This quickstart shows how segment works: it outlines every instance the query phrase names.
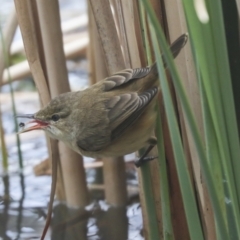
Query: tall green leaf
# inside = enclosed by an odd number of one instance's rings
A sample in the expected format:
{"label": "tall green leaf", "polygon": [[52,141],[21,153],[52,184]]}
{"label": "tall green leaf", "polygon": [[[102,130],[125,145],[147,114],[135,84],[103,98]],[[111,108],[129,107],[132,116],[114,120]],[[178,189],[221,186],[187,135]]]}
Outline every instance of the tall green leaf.
{"label": "tall green leaf", "polygon": [[[206,95],[206,103],[209,109],[209,117],[204,119],[206,125],[210,120],[212,123],[212,136],[213,134],[217,137],[211,140],[215,147],[211,151],[215,151],[218,155],[218,160],[209,154],[209,161],[210,169],[214,169],[215,173],[213,178],[216,187],[219,183],[216,174],[224,176],[220,181],[224,183],[225,195],[219,195],[219,200],[225,200],[225,206],[227,211],[228,219],[224,220],[228,222],[229,232],[229,236],[233,239],[240,239],[240,233],[239,196],[240,192],[239,186],[240,182],[239,170],[240,172],[240,155],[239,140],[233,96],[226,44],[223,16],[221,1],[208,1],[206,6],[202,9],[196,6],[192,0],[183,0],[185,12],[195,54],[198,67],[202,77],[201,79],[202,88]],[[217,160],[221,167],[222,173],[218,172],[214,168]]]}
{"label": "tall green leaf", "polygon": [[[180,79],[175,67],[172,57],[169,51],[162,31],[153,12],[153,10],[147,0],[142,0],[148,13],[154,28],[156,32],[157,38],[160,43],[163,52],[169,69],[172,75],[175,88],[180,100],[194,140],[199,157],[201,167],[203,174],[208,190],[216,218],[217,226],[220,232],[220,238],[226,240],[224,239],[228,239],[228,233],[227,228],[225,224],[223,215],[217,195],[210,169],[202,141],[199,134],[192,112]],[[191,221],[195,222],[196,220],[191,213],[186,212],[187,216],[187,222],[188,220],[190,234],[192,239],[199,239],[195,238],[196,230]],[[183,182],[182,177],[184,178],[183,172],[187,172],[185,168],[180,170],[181,166],[179,166],[178,171],[179,176],[182,189],[183,185],[181,181]],[[194,207],[195,205],[195,199],[191,196],[189,200]],[[184,204],[187,212],[190,205],[186,206],[187,202],[185,198]],[[156,42],[155,44],[155,52],[157,52],[156,56],[159,55]],[[171,118],[174,116],[169,114],[168,120],[172,122]],[[160,63],[159,70],[161,74],[162,69]],[[172,140],[176,137],[171,134]],[[161,88],[163,83],[163,79],[161,82]],[[165,104],[167,100],[164,98]],[[180,163],[184,163],[183,159]],[[179,155],[177,155],[178,159],[179,162]],[[200,237],[203,237],[201,232]],[[175,142],[173,145],[177,144]],[[179,151],[180,155],[182,153]],[[194,214],[197,216],[197,213]],[[176,151],[175,154],[176,157]]]}

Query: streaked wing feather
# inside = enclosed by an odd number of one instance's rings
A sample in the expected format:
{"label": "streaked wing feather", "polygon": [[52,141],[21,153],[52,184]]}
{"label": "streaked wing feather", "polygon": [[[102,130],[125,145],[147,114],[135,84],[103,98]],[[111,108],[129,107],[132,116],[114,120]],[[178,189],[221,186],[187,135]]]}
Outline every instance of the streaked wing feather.
{"label": "streaked wing feather", "polygon": [[[92,152],[99,151],[103,149],[108,146],[111,142],[119,137],[137,120],[154,97],[158,91],[158,87],[154,87],[138,95],[137,93],[129,93],[116,96],[109,99],[105,104],[106,113],[105,111],[103,114],[107,113],[105,117],[99,118],[95,123],[94,119],[90,119],[87,123],[88,127],[88,131],[82,132],[78,138],[77,145],[83,150]],[[101,116],[98,113],[97,116]]]}
{"label": "streaked wing feather", "polygon": [[[120,119],[119,119],[115,117],[115,121],[117,121],[118,125],[112,130],[111,139],[113,140],[119,137],[139,118],[145,109],[152,100],[157,93],[158,92],[158,88],[157,87],[153,87],[139,95],[137,99],[133,102],[134,106],[131,106],[128,111],[123,111],[125,110],[119,109],[117,110],[120,117]],[[112,123],[113,118],[110,118],[110,126]]]}
{"label": "streaked wing feather", "polygon": [[150,67],[145,67],[147,68],[143,68],[127,69],[123,70],[109,77],[104,80],[104,91],[109,91],[114,89],[133,80],[139,79],[144,77],[149,73],[151,69]]}
{"label": "streaked wing feather", "polygon": [[137,68],[133,69],[132,79],[137,79],[142,78],[149,74],[149,73],[151,69],[151,67],[147,67],[143,68]]}
{"label": "streaked wing feather", "polygon": [[106,109],[107,107],[108,111],[109,126],[112,130],[116,128],[130,115],[136,110],[139,104],[139,97],[137,93],[127,93],[129,94],[124,94],[112,97],[106,104]]}
{"label": "streaked wing feather", "polygon": [[[144,77],[149,74],[152,68],[150,67],[146,67],[144,68],[126,69],[119,72],[109,77],[104,80],[104,89],[105,91],[109,91],[113,89],[123,85],[133,80],[136,80]],[[177,56],[186,43],[188,38],[188,34],[183,34],[171,44],[170,49],[174,58]],[[153,69],[157,74],[157,69],[156,64],[153,64]],[[165,59],[163,55],[162,55],[164,66],[166,67]]]}

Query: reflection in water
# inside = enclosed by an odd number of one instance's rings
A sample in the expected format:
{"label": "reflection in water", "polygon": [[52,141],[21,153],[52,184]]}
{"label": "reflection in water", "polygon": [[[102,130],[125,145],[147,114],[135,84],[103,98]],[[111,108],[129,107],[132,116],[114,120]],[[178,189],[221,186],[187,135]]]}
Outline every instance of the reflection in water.
{"label": "reflection in water", "polygon": [[108,240],[119,240],[128,239],[128,220],[126,214],[126,208],[124,207],[110,207],[104,214],[103,218],[97,218],[97,224],[99,228],[99,236],[101,236],[101,239]]}
{"label": "reflection in water", "polygon": [[0,215],[0,236],[5,240],[11,239],[6,234],[7,225],[8,221],[8,213],[10,200],[9,191],[9,177],[8,175],[4,175],[2,178],[4,186],[4,195],[0,198],[2,198],[1,205],[4,205],[3,211]]}
{"label": "reflection in water", "polygon": [[76,210],[68,209],[65,204],[60,204],[54,208],[54,216],[52,222],[52,240],[91,240],[95,239],[112,240],[121,240],[128,239],[128,219],[126,215],[126,207],[121,207],[115,208],[111,207],[106,211],[101,210],[100,208],[96,208],[91,211],[87,211],[83,209]]}
{"label": "reflection in water", "polygon": [[[139,202],[131,203],[129,206],[120,208],[111,207],[102,200],[97,200],[94,206],[89,206],[88,210],[82,209],[70,209],[64,204],[58,204],[54,207],[51,227],[47,235],[46,240],[128,240],[141,240],[143,239],[140,233],[142,228],[141,211],[139,211]],[[2,180],[4,187],[4,194],[1,198],[0,207],[0,239],[8,240],[23,239],[21,240],[32,239],[38,239],[41,235],[44,226],[47,208],[26,206],[27,199],[29,196],[27,194],[28,185],[25,186],[26,179],[22,173],[17,176],[21,190],[21,194],[17,200],[12,199],[9,194],[10,190],[10,182],[12,186],[16,181],[16,174],[14,177],[14,183],[8,175],[3,175]],[[15,195],[11,192],[12,196]]]}
{"label": "reflection in water", "polygon": [[20,238],[21,230],[22,217],[23,207],[23,203],[25,196],[25,187],[24,176],[21,172],[19,175],[20,179],[20,183],[21,191],[22,194],[20,199],[19,202],[18,212],[17,223],[17,234],[18,232],[17,239],[19,239]]}
{"label": "reflection in water", "polygon": [[54,208],[54,214],[52,222],[52,240],[65,240],[72,239],[70,240],[79,239],[83,240],[87,239],[87,225],[89,214],[88,212],[83,209],[84,210],[78,210],[68,209],[65,205],[61,204],[60,204]]}
{"label": "reflection in water", "polygon": [[[21,172],[18,176],[19,178],[19,183],[21,191],[21,195],[19,200],[15,201],[11,198],[9,188],[10,190],[10,179],[9,175],[2,176],[2,178],[4,193],[0,206],[0,237],[5,240],[30,239],[39,238],[44,224],[44,218],[39,225],[38,221],[39,215],[33,212],[34,208],[29,210],[26,206],[24,208],[25,192],[25,183],[24,176]],[[14,180],[16,180],[16,176],[14,176]]]}

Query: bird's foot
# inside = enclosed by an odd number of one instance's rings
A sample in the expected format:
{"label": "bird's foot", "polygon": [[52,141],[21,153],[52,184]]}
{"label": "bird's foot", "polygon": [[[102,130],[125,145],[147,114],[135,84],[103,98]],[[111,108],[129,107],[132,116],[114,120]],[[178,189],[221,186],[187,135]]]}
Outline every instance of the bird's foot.
{"label": "bird's foot", "polygon": [[144,157],[142,159],[142,157],[138,160],[134,162],[136,167],[140,167],[141,166],[145,163],[153,160],[159,157],[157,156],[148,156]]}

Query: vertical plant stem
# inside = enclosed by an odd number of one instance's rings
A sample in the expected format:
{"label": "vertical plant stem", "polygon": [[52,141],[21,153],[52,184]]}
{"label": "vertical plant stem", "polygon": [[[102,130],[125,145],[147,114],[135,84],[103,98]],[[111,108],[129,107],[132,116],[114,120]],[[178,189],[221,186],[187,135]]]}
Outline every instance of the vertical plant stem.
{"label": "vertical plant stem", "polygon": [[158,139],[158,144],[157,144],[159,156],[158,154],[159,167],[160,173],[159,172],[160,177],[160,181],[161,189],[160,187],[161,193],[161,201],[163,229],[163,239],[166,240],[172,240],[174,239],[174,235],[173,230],[171,218],[171,210],[169,194],[169,186],[167,172],[166,157],[164,147],[164,142],[163,135],[161,118],[159,108],[159,106],[157,106],[158,111],[157,118],[156,134]]}
{"label": "vertical plant stem", "polygon": [[[58,1],[54,0],[49,3],[46,1],[37,1],[37,6],[39,15],[39,19],[43,44],[44,54],[46,65],[46,73],[52,98],[57,96],[62,93],[70,91],[64,53],[63,48],[62,34],[61,29],[59,8]],[[66,194],[66,200],[69,205],[75,207],[83,207],[87,205],[88,201],[88,192],[86,184],[85,173],[82,157],[64,144],[59,143],[59,149],[60,153],[59,155],[61,163],[64,186]]]}
{"label": "vertical plant stem", "polygon": [[[107,68],[110,75],[116,72],[125,68],[125,65],[119,42],[118,36],[110,6],[109,0],[105,0],[99,1],[89,0],[90,4],[96,23],[98,31],[99,36],[101,40],[102,47]],[[104,175],[106,190],[106,200],[111,204],[117,206],[122,206],[126,204],[127,196],[126,184],[125,171],[125,166],[124,161],[122,157],[118,158],[111,158],[104,160]]]}
{"label": "vertical plant stem", "polygon": [[147,63],[150,64],[152,63],[152,56],[151,51],[150,44],[147,32],[148,30],[147,25],[147,21],[146,12],[143,5],[141,1],[139,3],[140,14],[141,18],[140,17],[142,27],[144,43],[145,48],[146,52],[147,59]]}
{"label": "vertical plant stem", "polygon": [[[15,0],[15,5],[17,13],[18,19],[19,24],[23,39],[27,59],[39,93],[41,102],[44,107],[51,100],[50,95],[46,80],[44,74],[43,70],[43,66],[41,62],[41,58],[39,52],[39,43],[40,39],[37,38],[36,29],[36,22],[33,15],[32,7],[33,1],[31,0]],[[50,223],[52,210],[52,205],[54,198],[54,194],[56,189],[57,175],[56,173],[54,178],[52,179],[50,201],[47,217],[44,230],[41,239],[44,239],[47,230]],[[52,159],[57,159],[59,154],[51,139],[49,142],[49,158],[52,163]],[[52,165],[52,171],[57,173],[57,163],[55,160],[55,164]]]}
{"label": "vertical plant stem", "polygon": [[5,140],[4,136],[4,132],[2,124],[2,113],[0,108],[0,127],[1,127],[0,131],[0,135],[1,151],[2,158],[3,168],[6,173],[8,169],[8,156]]}
{"label": "vertical plant stem", "polygon": [[[14,93],[11,81],[11,77],[9,71],[9,67],[8,69],[8,78],[10,89],[11,99],[13,114],[13,118],[15,129],[15,133],[19,132],[18,131],[18,124],[17,120],[15,116],[17,115],[16,113],[16,109],[14,97]],[[0,26],[0,31],[2,47],[2,50],[5,61],[5,66],[8,67],[10,66],[9,58],[9,54],[8,53],[5,44],[5,40],[2,31],[1,27]],[[20,138],[18,134],[16,134],[17,147],[19,164],[19,168],[22,169],[23,169],[23,162],[21,148]]]}
{"label": "vertical plant stem", "polygon": [[99,35],[100,37],[103,48],[105,58],[108,71],[110,75],[115,73],[116,72],[125,68],[125,65],[121,49],[119,42],[117,31],[115,26],[111,10],[109,0],[102,0],[101,3],[95,2],[97,1],[90,0],[90,4],[92,9],[97,26]]}
{"label": "vertical plant stem", "polygon": [[[163,219],[162,204],[161,185],[161,181],[159,173],[161,167],[158,161],[153,161],[148,164],[141,166],[141,175],[143,187],[143,198],[145,199],[145,203],[146,211],[146,219],[147,219],[145,228],[148,235],[146,236],[150,239],[156,239],[154,238],[162,239],[164,238]],[[152,50],[150,42],[149,29],[147,20],[147,16],[143,5],[139,2],[140,18],[140,22],[142,31],[142,36],[144,48],[142,51],[144,51],[147,58],[148,64],[152,64]],[[156,147],[148,154],[151,156],[159,155],[159,151],[158,153]],[[143,154],[144,150],[139,151],[139,155]],[[153,223],[157,220],[157,221],[154,225]],[[151,181],[148,180],[151,179]],[[145,209],[142,210],[145,211]]]}
{"label": "vertical plant stem", "polygon": [[150,165],[148,164],[143,165],[145,166],[141,166],[140,170],[141,172],[141,176],[143,188],[144,193],[145,205],[147,215],[145,216],[147,219],[147,226],[145,226],[144,232],[144,236],[149,240],[162,239],[159,234],[158,229],[158,223],[157,218],[153,192],[151,178],[148,176],[152,175],[150,173]]}
{"label": "vertical plant stem", "polygon": [[205,180],[206,180],[210,196],[211,196],[212,204],[215,213],[219,231],[221,232],[221,239],[228,239],[227,235],[228,237],[226,226],[224,223],[222,214],[219,203],[217,197],[216,190],[213,184],[213,180],[210,174],[210,170],[207,161],[203,147],[200,136],[197,129],[189,104],[187,100],[185,92],[183,88],[179,77],[174,64],[173,63],[172,58],[168,50],[167,45],[160,27],[157,22],[156,18],[153,13],[153,11],[146,0],[143,0],[148,12],[149,12],[149,16],[153,25],[156,30],[157,36],[163,48],[163,52],[167,63],[173,77],[174,83],[175,88],[181,100],[182,105],[185,113],[188,117],[188,121],[196,146],[197,152],[198,152],[201,165],[204,175]]}
{"label": "vertical plant stem", "polygon": [[[2,35],[2,40],[5,47],[5,52],[3,46],[0,47],[0,52],[2,56],[0,59],[0,83],[2,83],[3,77],[4,68],[6,68],[6,65],[7,61],[4,61],[6,52],[9,56],[10,48],[17,26],[17,19],[15,9],[14,9],[11,14],[10,14],[4,29],[3,31],[0,29],[2,32],[1,37]],[[3,167],[6,171],[8,167],[8,158],[6,145],[4,135],[4,130],[2,124],[2,114],[0,109],[0,125],[1,131],[0,135],[1,139],[1,147],[2,149],[1,154],[2,152]],[[10,81],[9,77],[7,81]],[[8,74],[9,76],[9,71]]]}
{"label": "vertical plant stem", "polygon": [[[13,40],[14,35],[18,25],[16,13],[15,9],[14,9],[9,16],[4,28],[2,32],[4,42],[7,54],[8,53],[10,52],[10,48]],[[4,68],[6,68],[5,63],[6,65],[6,61],[4,61],[4,58],[1,58],[0,61],[0,85],[2,85],[3,81],[3,76]],[[1,55],[4,56],[4,53],[2,47],[0,47],[1,49]]]}
{"label": "vertical plant stem", "polygon": [[[158,65],[160,72],[159,70],[161,84],[163,91],[163,95],[165,104],[170,103],[166,107],[166,112],[170,127],[170,132],[175,158],[176,160],[178,157],[177,163],[176,163],[178,171],[182,193],[184,196],[183,201],[184,199],[184,205],[186,213],[188,224],[191,238],[194,239],[204,240],[200,222],[194,195],[191,183],[189,174],[187,168],[180,138],[179,130],[177,128],[177,124],[174,112],[172,101],[170,97],[170,93],[164,71],[161,57],[159,57],[158,60],[161,64]],[[151,31],[153,39],[154,48],[156,52],[156,56],[161,56],[156,39],[156,36],[152,27]],[[195,222],[192,222],[194,218]],[[181,158],[181,163],[179,162]],[[179,174],[182,172],[183,174]]]}

